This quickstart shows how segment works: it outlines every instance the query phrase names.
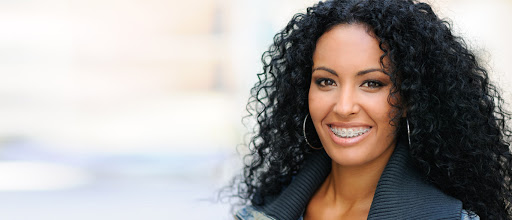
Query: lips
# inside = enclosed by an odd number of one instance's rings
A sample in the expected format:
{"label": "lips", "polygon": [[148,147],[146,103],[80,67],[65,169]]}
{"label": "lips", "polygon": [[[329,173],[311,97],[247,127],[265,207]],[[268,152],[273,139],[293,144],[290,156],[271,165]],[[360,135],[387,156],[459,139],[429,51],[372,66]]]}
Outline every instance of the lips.
{"label": "lips", "polygon": [[330,130],[337,136],[343,138],[349,138],[356,137],[362,135],[367,132],[370,131],[371,127],[360,127],[344,128],[336,127],[331,125],[330,127],[329,125]]}
{"label": "lips", "polygon": [[328,124],[328,128],[330,136],[334,143],[340,146],[345,147],[351,146],[356,144],[362,141],[371,133],[374,127],[363,124],[347,124],[343,123],[343,124],[337,123],[339,124]]}

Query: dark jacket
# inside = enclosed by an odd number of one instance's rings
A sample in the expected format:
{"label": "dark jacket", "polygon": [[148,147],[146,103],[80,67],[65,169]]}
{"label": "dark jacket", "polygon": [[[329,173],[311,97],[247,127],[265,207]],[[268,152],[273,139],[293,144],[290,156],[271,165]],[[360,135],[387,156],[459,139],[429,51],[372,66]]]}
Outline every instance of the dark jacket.
{"label": "dark jacket", "polygon": [[[398,143],[379,180],[367,219],[377,219],[381,220],[388,219],[452,219],[456,220],[465,219],[479,219],[478,216],[470,217],[466,211],[462,209],[462,202],[447,195],[427,181],[423,175],[417,170],[406,146]],[[302,219],[303,214],[310,199],[329,173],[331,168],[331,160],[323,149],[309,156],[305,162],[303,167],[294,178],[292,182],[275,199],[265,199],[265,205],[260,207],[254,206],[248,206],[238,211],[235,217],[242,220],[259,219],[290,220]]]}

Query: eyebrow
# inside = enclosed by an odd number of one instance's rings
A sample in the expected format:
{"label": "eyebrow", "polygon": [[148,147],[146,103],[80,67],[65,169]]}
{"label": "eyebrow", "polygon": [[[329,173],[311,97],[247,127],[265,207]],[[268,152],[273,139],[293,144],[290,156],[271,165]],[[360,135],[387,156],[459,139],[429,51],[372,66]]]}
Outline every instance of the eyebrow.
{"label": "eyebrow", "polygon": [[[357,76],[363,75],[368,73],[378,71],[383,73],[387,75],[388,75],[383,69],[369,68],[371,69],[362,70],[357,72]],[[328,72],[336,76],[338,76],[337,72],[329,68],[321,66],[321,67],[314,68],[312,71],[313,72],[317,70],[323,70]]]}

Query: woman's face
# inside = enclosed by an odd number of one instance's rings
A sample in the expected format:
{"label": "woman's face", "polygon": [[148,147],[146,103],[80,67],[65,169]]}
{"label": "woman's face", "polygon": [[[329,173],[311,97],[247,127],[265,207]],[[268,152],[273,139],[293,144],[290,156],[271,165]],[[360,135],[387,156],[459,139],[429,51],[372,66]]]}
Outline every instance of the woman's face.
{"label": "woman's face", "polygon": [[360,24],[342,24],[334,27],[319,38],[313,57],[312,77],[309,94],[309,111],[316,130],[324,148],[333,161],[342,166],[355,166],[369,164],[380,160],[386,163],[392,153],[396,143],[395,132],[395,127],[390,125],[390,114],[392,107],[388,102],[388,98],[392,84],[390,77],[383,72],[380,60],[383,51],[379,48],[379,44],[377,39],[369,35],[365,26]]}

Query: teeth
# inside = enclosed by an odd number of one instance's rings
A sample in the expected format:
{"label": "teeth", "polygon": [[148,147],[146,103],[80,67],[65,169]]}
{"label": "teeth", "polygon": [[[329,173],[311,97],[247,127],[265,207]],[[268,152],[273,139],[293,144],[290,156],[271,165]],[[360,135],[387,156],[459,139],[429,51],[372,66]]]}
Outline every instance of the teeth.
{"label": "teeth", "polygon": [[348,137],[352,137],[353,133],[352,129],[347,129],[347,135]]}
{"label": "teeth", "polygon": [[359,136],[369,131],[371,129],[369,128],[358,128],[360,129],[354,128],[345,129],[347,128],[338,128],[330,127],[331,131],[337,136],[345,138],[349,138]]}

